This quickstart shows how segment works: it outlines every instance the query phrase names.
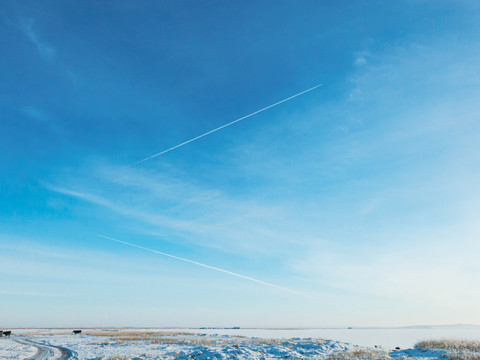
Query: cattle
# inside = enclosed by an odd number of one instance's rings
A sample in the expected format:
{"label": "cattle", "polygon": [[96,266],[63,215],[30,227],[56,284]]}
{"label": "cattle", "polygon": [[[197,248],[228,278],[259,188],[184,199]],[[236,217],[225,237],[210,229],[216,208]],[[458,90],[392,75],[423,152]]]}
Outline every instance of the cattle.
{"label": "cattle", "polygon": [[3,336],[8,337],[10,337],[11,333],[11,331],[3,331]]}
{"label": "cattle", "polygon": [[74,330],[71,332],[75,335],[79,334],[83,331],[79,330]]}

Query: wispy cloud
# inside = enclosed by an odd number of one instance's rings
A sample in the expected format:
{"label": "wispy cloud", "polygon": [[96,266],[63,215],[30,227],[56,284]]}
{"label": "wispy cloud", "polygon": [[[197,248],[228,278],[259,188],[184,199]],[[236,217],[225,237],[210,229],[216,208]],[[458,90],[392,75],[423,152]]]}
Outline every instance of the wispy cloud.
{"label": "wispy cloud", "polygon": [[43,40],[39,36],[34,26],[35,23],[33,19],[28,19],[21,22],[21,27],[24,33],[28,39],[36,48],[40,55],[45,61],[50,62],[54,60],[55,55],[56,51],[55,48],[48,44]]}
{"label": "wispy cloud", "polygon": [[[126,281],[138,281],[138,271],[145,273],[145,268],[149,268],[149,275],[159,277],[161,273],[161,268],[157,271],[153,269],[148,259],[141,263],[133,259],[128,255],[112,251],[105,244],[95,247],[85,247],[78,244],[73,245],[70,239],[65,239],[53,241],[36,236],[32,238],[11,236],[7,234],[0,234],[3,241],[0,245],[0,261],[3,265],[0,269],[3,290],[10,293],[53,294],[58,294],[58,286],[69,290],[77,295],[84,289],[84,283],[117,284],[122,284]],[[22,281],[20,289],[18,282],[19,277]],[[172,275],[168,277],[177,279]],[[46,291],[51,289],[55,291]]]}
{"label": "wispy cloud", "polygon": [[[451,314],[459,313],[458,303],[471,310],[480,293],[469,285],[479,274],[473,243],[479,232],[474,214],[478,213],[480,171],[477,166],[479,135],[478,114],[480,54],[475,46],[445,38],[428,44],[404,43],[380,51],[368,50],[368,60],[355,68],[342,98],[304,110],[290,112],[274,123],[264,123],[249,132],[239,134],[215,157],[216,167],[201,166],[179,169],[175,162],[164,162],[157,167],[118,167],[105,162],[68,174],[60,174],[52,182],[51,190],[92,204],[120,215],[126,220],[121,229],[173,239],[176,244],[210,247],[242,256],[263,259],[276,259],[279,267],[288,268],[288,276],[297,276],[310,284],[312,291],[329,286],[347,291],[394,299],[406,304],[428,304],[433,301]],[[449,52],[452,41],[463,49],[460,55]]]}
{"label": "wispy cloud", "polygon": [[229,275],[240,278],[257,283],[263,285],[271,287],[297,295],[306,296],[306,295],[294,290],[280,286],[247,276],[230,271],[188,259],[182,258],[174,255],[159,251],[134,244],[102,235],[98,235],[99,237],[120,243],[154,253],[192,264],[212,270],[228,274]]}
{"label": "wispy cloud", "polygon": [[[330,242],[312,243],[310,255],[292,261],[291,265],[311,279],[350,291],[363,292],[400,300],[414,307],[433,305],[436,310],[443,309],[442,321],[466,321],[465,308],[473,312],[480,296],[480,291],[471,285],[480,274],[480,269],[474,255],[480,250],[476,241],[480,233],[477,221],[471,217],[478,207],[472,204],[480,200],[480,192],[473,182],[480,181],[480,172],[472,164],[480,160],[476,145],[480,141],[477,103],[480,98],[478,62],[480,58],[479,48],[468,41],[460,44],[454,38],[444,39],[427,44],[407,43],[369,55],[369,62],[358,68],[352,78],[349,101],[343,104],[349,118],[358,120],[353,136],[347,135],[333,145],[333,168],[341,169],[339,180],[349,182],[336,195],[343,208],[341,215],[347,231],[337,231],[330,238]],[[456,53],[449,52],[453,43],[463,50]]]}
{"label": "wispy cloud", "polygon": [[29,118],[34,120],[37,122],[42,124],[58,135],[60,135],[62,132],[61,128],[58,125],[53,119],[53,118],[40,108],[36,106],[29,105],[24,107],[20,109],[21,113],[25,114]]}
{"label": "wispy cloud", "polygon": [[3,295],[19,296],[46,297],[61,297],[59,298],[69,297],[68,295],[64,294],[60,294],[40,293],[33,292],[15,291],[10,291],[0,290],[0,294]]}
{"label": "wispy cloud", "polygon": [[167,149],[148,157],[138,161],[132,165],[137,165],[169,152],[192,142],[200,139],[211,134],[223,129],[236,123],[244,120],[286,102],[320,87],[323,84],[320,84],[300,92],[282,100],[249,114],[232,121],[226,124],[204,133],[200,135]]}
{"label": "wispy cloud", "polygon": [[46,120],[47,116],[46,118],[46,114],[36,107],[31,106],[27,106],[21,109],[21,111],[25,114],[34,119],[42,122]]}
{"label": "wispy cloud", "polygon": [[[305,232],[298,228],[298,223],[287,210],[276,206],[270,206],[254,199],[238,199],[218,189],[195,185],[190,181],[169,175],[164,172],[145,169],[118,167],[104,165],[87,171],[94,176],[94,182],[87,177],[82,179],[78,176],[67,181],[69,188],[48,185],[50,190],[86,201],[106,208],[122,216],[141,222],[136,227],[138,231],[147,234],[160,233],[172,235],[172,231],[180,235],[179,241],[246,254],[273,254],[283,251],[282,247],[272,248],[272,244],[299,244],[305,240],[298,237]],[[101,192],[102,196],[94,195]],[[111,191],[104,191],[107,187]]]}

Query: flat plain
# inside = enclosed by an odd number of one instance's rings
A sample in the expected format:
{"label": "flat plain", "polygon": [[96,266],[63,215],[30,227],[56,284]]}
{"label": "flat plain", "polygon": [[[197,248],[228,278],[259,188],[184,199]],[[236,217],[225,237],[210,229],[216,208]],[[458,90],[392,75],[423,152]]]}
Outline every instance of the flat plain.
{"label": "flat plain", "polygon": [[[0,338],[0,358],[5,359],[141,359],[196,359],[200,360],[215,359],[315,359],[337,360],[358,359],[386,360],[406,359],[432,360],[439,359],[462,360],[480,360],[480,341],[475,340],[478,329],[372,329],[115,329],[82,329],[81,334],[76,335],[72,334],[72,329],[14,329],[11,338]],[[414,345],[408,347],[392,346],[380,343],[369,346],[376,336],[380,339],[385,339],[385,334],[398,337],[398,344],[407,342],[400,337],[411,334],[407,339],[424,337]],[[447,337],[424,338],[435,333],[439,335],[451,334]],[[341,337],[362,340],[359,342],[337,340]],[[330,334],[330,338],[306,335]],[[462,341],[456,335],[466,335]]]}

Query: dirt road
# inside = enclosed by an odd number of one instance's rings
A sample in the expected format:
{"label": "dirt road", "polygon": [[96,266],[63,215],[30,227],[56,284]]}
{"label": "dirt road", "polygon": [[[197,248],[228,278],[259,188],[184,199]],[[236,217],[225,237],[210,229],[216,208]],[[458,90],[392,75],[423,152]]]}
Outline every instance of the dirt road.
{"label": "dirt road", "polygon": [[41,343],[25,338],[23,339],[11,339],[20,344],[34,346],[37,350],[36,354],[25,360],[74,360],[78,359],[78,355],[75,352],[65,348],[53,345],[46,343]]}

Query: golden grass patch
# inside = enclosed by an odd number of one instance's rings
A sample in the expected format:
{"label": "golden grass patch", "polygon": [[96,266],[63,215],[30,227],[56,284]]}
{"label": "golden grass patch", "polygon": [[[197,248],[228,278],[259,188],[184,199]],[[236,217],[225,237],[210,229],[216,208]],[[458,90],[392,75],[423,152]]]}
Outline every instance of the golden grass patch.
{"label": "golden grass patch", "polygon": [[447,339],[439,339],[437,340],[428,340],[422,341],[416,344],[415,347],[420,349],[431,350],[438,350],[459,351],[463,351],[480,352],[480,341],[476,340],[469,340]]}
{"label": "golden grass patch", "polygon": [[462,351],[458,352],[448,353],[443,356],[451,360],[480,360],[480,353],[476,352],[469,352]]}
{"label": "golden grass patch", "polygon": [[328,357],[328,360],[392,360],[388,353],[380,350],[360,349],[356,349],[354,350],[350,350],[333,354]]}

